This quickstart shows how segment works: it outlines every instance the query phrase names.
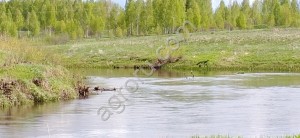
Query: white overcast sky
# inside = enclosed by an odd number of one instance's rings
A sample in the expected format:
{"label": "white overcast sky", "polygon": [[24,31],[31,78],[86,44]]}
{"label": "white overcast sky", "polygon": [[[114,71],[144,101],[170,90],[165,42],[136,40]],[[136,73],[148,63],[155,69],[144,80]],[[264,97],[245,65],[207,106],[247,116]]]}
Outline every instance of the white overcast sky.
{"label": "white overcast sky", "polygon": [[[217,7],[219,4],[221,0],[212,0],[212,4],[214,9],[217,8]],[[125,5],[126,0],[111,0],[114,2],[119,3],[123,8]],[[228,4],[229,0],[224,0],[225,3]],[[237,0],[235,1],[241,2],[244,0]],[[251,4],[254,0],[249,0]]]}

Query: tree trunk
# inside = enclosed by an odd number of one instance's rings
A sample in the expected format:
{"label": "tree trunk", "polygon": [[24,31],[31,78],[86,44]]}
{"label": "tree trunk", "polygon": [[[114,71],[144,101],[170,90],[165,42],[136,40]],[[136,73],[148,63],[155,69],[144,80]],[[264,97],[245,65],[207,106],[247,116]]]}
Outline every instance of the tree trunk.
{"label": "tree trunk", "polygon": [[139,16],[137,19],[137,27],[136,25],[137,31],[137,37],[139,34]]}
{"label": "tree trunk", "polygon": [[49,35],[51,38],[52,34],[52,28],[53,27],[49,26]]}
{"label": "tree trunk", "polygon": [[89,29],[86,29],[86,33],[85,37],[88,38],[89,36]]}
{"label": "tree trunk", "polygon": [[133,31],[132,32],[133,28],[133,24],[131,22],[130,29],[130,37],[132,35]]}

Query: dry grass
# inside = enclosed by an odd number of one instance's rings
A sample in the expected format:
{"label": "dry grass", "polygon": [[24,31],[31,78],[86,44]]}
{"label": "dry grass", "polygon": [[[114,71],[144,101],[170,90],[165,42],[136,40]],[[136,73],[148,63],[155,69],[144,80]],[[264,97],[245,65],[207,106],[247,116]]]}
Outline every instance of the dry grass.
{"label": "dry grass", "polygon": [[74,75],[64,68],[58,65],[62,61],[62,56],[50,52],[35,46],[37,44],[33,42],[28,42],[28,40],[19,40],[11,38],[7,38],[3,41],[0,41],[0,67],[1,65],[0,74],[0,107],[7,107],[28,104],[39,103],[43,103],[51,101],[56,101],[72,99],[76,98],[78,96],[76,90],[76,84],[78,79]]}
{"label": "dry grass", "polygon": [[61,63],[62,63],[63,57],[62,55],[59,55],[55,53],[50,52],[37,46],[36,47],[37,43],[36,42],[26,39],[21,39],[21,40],[13,38],[6,38],[6,40],[0,42],[0,52],[4,53],[7,55],[5,60],[4,61],[4,65],[7,66],[15,64],[23,63],[44,64],[52,64],[57,65]]}

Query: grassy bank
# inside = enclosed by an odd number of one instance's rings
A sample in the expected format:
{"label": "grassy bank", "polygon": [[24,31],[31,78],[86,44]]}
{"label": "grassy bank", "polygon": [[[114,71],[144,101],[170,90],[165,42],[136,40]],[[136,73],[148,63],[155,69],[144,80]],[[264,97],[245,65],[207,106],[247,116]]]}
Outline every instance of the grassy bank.
{"label": "grassy bank", "polygon": [[[208,32],[193,33],[187,42],[181,44],[181,47],[176,51],[172,53],[172,57],[182,56],[182,59],[178,63],[169,64],[164,67],[168,68],[181,69],[200,68],[196,65],[199,61],[208,60],[209,70],[266,70],[289,71],[300,71],[300,29],[273,29],[271,30],[256,30],[234,31]],[[148,36],[142,37],[120,38],[87,39],[81,41],[71,42],[67,44],[61,45],[46,46],[49,50],[66,55],[67,57],[64,62],[66,66],[73,67],[93,67],[102,68],[125,67],[132,67],[135,65],[142,65],[146,63],[144,61],[155,62],[157,58],[156,51],[158,47],[166,45],[166,40],[170,37],[177,37],[177,35],[164,36]]]}
{"label": "grassy bank", "polygon": [[[63,67],[98,68],[129,68],[135,65],[145,65],[146,61],[153,63],[157,60],[156,50],[161,46],[165,46],[167,38],[175,38],[179,35],[162,36],[147,36],[141,37],[119,38],[84,39],[85,40],[71,41],[66,44],[56,45],[51,45],[41,41],[34,41],[10,39],[0,40],[0,106],[4,107],[16,105],[21,105],[29,103],[42,103],[50,101],[56,101],[77,98],[76,85],[78,79]],[[234,31],[206,32],[192,33],[187,42],[181,43],[180,48],[171,54],[172,57],[182,57],[178,62],[165,65],[164,68],[175,69],[223,70],[232,70],[247,71],[260,70],[283,71],[300,71],[300,29],[273,29],[271,30],[256,30]],[[199,68],[196,64],[200,61],[209,60],[208,64],[208,68],[204,67]]]}
{"label": "grassy bank", "polygon": [[35,48],[26,40],[19,40],[7,38],[7,39],[0,42],[0,107],[7,107],[23,105],[28,105],[36,103],[44,103],[52,101],[58,101],[72,99],[76,98],[78,95],[75,89],[76,81],[77,79],[67,70],[64,67],[57,65],[57,62],[61,62],[59,56],[49,52],[45,52],[44,50]]}

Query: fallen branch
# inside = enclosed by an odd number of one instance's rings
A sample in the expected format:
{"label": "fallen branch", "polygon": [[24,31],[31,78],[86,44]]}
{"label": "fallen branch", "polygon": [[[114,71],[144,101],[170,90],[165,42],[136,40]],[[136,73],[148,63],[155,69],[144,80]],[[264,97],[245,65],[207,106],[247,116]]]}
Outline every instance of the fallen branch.
{"label": "fallen branch", "polygon": [[83,86],[79,86],[78,88],[79,98],[87,98],[89,95],[89,87]]}
{"label": "fallen branch", "polygon": [[163,65],[170,63],[175,63],[179,61],[179,60],[183,58],[180,56],[179,57],[173,58],[170,57],[170,58],[164,60],[162,59],[157,59],[152,65],[152,66],[147,65],[137,66],[139,65],[134,65],[134,69],[141,69],[139,68],[147,69],[151,69],[153,68],[157,70],[162,68]]}
{"label": "fallen branch", "polygon": [[197,66],[198,64],[199,68],[204,67],[208,67],[208,64],[209,60],[204,60],[206,61],[201,61],[196,64]]}
{"label": "fallen branch", "polygon": [[97,86],[92,89],[95,91],[102,91],[100,92],[107,91],[116,91],[116,88],[101,88],[98,86]]}

